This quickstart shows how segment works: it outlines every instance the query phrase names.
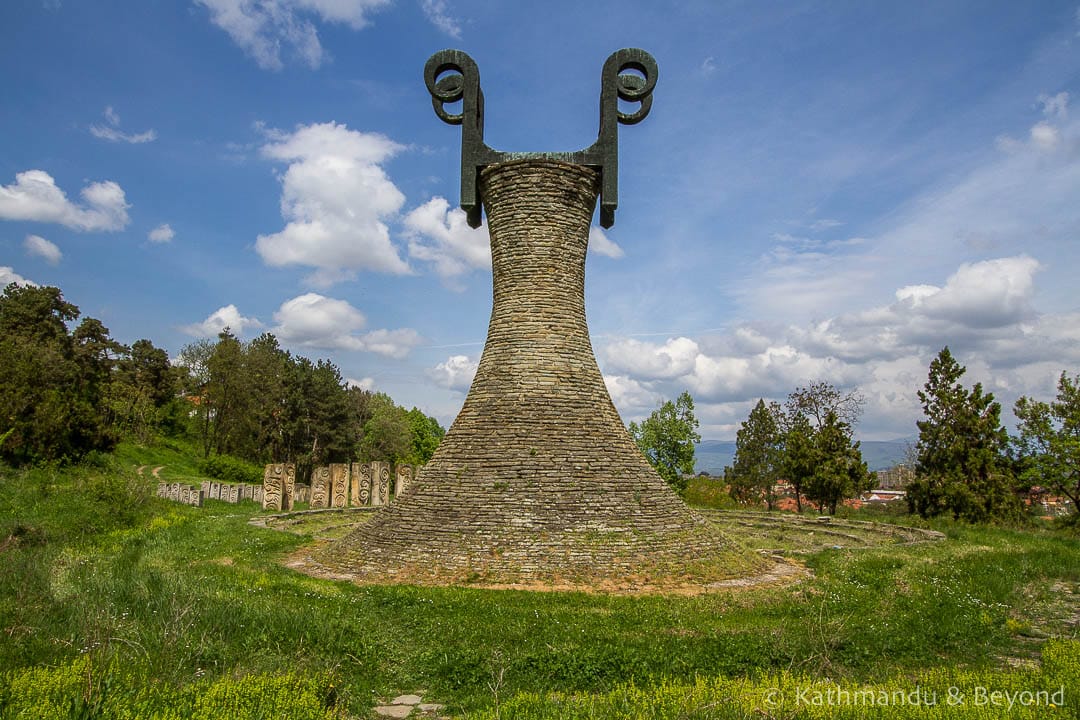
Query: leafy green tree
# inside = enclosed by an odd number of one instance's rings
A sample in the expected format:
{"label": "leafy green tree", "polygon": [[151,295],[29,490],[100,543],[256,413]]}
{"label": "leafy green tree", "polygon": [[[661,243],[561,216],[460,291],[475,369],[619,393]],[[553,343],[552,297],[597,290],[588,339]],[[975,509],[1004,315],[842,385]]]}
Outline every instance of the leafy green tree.
{"label": "leafy green tree", "polygon": [[412,432],[407,413],[404,409],[396,405],[390,397],[384,393],[372,393],[367,410],[368,418],[362,425],[360,440],[360,457],[364,460],[383,460],[396,463],[408,459],[412,449]]}
{"label": "leafy green tree", "polygon": [[415,406],[407,414],[407,419],[410,429],[412,441],[411,451],[407,461],[414,464],[424,464],[430,460],[446,432],[435,418],[426,415]]}
{"label": "leafy green tree", "polygon": [[816,504],[820,511],[835,514],[838,504],[844,499],[857,496],[873,486],[873,478],[862,458],[858,442],[853,441],[851,426],[839,418],[835,412],[829,410],[824,417],[822,425],[815,433],[812,453],[813,469],[806,481],[805,492],[807,499]]}
{"label": "leafy green tree", "polygon": [[285,403],[287,374],[291,356],[280,348],[277,338],[269,333],[264,333],[245,345],[243,355],[243,389],[247,397],[244,422],[245,439],[232,450],[255,462],[264,463],[283,457],[284,417],[283,408]]}
{"label": "leafy green tree", "polygon": [[1046,487],[1055,494],[1067,497],[1072,502],[1074,510],[1080,507],[1080,376],[1072,378],[1062,371],[1057,384],[1057,398],[1051,403],[1033,400],[1025,396],[1018,399],[1014,407],[1014,413],[1018,419],[1019,435],[1012,440],[1019,457],[1022,477],[1029,486],[1038,485]]}
{"label": "leafy green tree", "polygon": [[144,443],[149,442],[156,433],[163,430],[173,435],[180,429],[180,413],[182,409],[177,400],[176,393],[179,386],[179,375],[170,363],[168,355],[163,349],[156,348],[150,340],[142,339],[135,342],[130,348],[126,348],[117,361],[113,374],[109,394],[112,420],[123,435]]}
{"label": "leafy green tree", "polygon": [[211,451],[220,454],[241,454],[235,451],[239,445],[242,434],[241,425],[250,399],[245,392],[243,385],[243,345],[228,327],[221,332],[208,360],[209,380],[202,393],[208,413],[212,413],[211,433],[208,444],[204,446],[204,455],[208,457]]}
{"label": "leafy green tree", "polygon": [[732,467],[725,470],[725,478],[729,485],[731,497],[740,502],[746,503],[764,500],[768,509],[773,510],[777,498],[774,490],[781,462],[782,438],[778,416],[780,412],[779,406],[767,406],[763,399],[759,399],[749,416],[742,424],[737,434],[735,455]]}
{"label": "leafy green tree", "polygon": [[16,464],[53,460],[77,459],[91,450],[108,450],[116,440],[104,408],[112,368],[121,347],[110,338],[107,329],[96,319],[85,317],[73,332],[67,326],[79,318],[79,307],[65,301],[59,288],[26,286],[11,283],[0,296],[0,439],[0,457]]}
{"label": "leafy green tree", "polygon": [[285,459],[299,464],[302,468],[333,462],[345,462],[355,457],[357,450],[357,429],[349,394],[338,368],[328,361],[320,360],[314,363],[303,357],[297,357],[290,363],[285,388],[286,397],[283,420]]}
{"label": "leafy green tree", "polygon": [[697,432],[699,424],[694,414],[694,403],[689,393],[685,391],[674,401],[664,402],[647,418],[639,424],[632,422],[628,429],[639,448],[657,471],[673,488],[680,492],[685,489],[689,476],[693,474],[695,446],[702,439]]}
{"label": "leafy green tree", "polygon": [[208,339],[201,339],[182,347],[179,356],[179,364],[183,369],[181,387],[190,406],[189,417],[192,429],[191,434],[198,439],[203,447],[204,457],[209,455],[212,433],[212,427],[215,415],[207,400],[206,392],[210,382],[210,359],[214,351],[214,343]]}
{"label": "leafy green tree", "polygon": [[1019,502],[1012,488],[1012,478],[1006,455],[1008,436],[1000,421],[1000,407],[991,393],[984,393],[979,382],[969,391],[959,382],[966,369],[957,362],[946,346],[930,364],[928,381],[918,394],[926,418],[917,422],[918,430],[916,477],[906,488],[909,511],[927,517],[949,512],[956,518],[974,522],[1013,518],[1019,514]]}

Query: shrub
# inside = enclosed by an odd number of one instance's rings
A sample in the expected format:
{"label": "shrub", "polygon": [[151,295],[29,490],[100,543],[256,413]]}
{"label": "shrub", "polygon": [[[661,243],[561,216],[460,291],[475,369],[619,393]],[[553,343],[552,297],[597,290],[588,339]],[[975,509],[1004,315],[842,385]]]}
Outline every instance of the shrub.
{"label": "shrub", "polygon": [[229,483],[261,483],[263,479],[263,468],[241,459],[227,455],[216,455],[207,458],[200,463],[200,471],[207,476]]}
{"label": "shrub", "polygon": [[343,708],[336,707],[336,692],[328,677],[322,675],[302,676],[294,673],[247,675],[204,680],[179,688],[166,683],[148,683],[115,667],[95,666],[89,656],[83,655],[70,662],[56,667],[31,668],[0,674],[0,707],[4,718],[15,720],[65,720],[69,718],[104,717],[120,720],[227,720],[247,718],[288,718],[292,720],[330,720],[343,717]]}

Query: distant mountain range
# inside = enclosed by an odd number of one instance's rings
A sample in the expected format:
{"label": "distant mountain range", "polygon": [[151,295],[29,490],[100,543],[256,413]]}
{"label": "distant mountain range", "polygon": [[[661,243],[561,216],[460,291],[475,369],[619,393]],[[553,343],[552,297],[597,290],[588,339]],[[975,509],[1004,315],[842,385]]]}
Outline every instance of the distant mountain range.
{"label": "distant mountain range", "polygon": [[[908,446],[914,442],[909,439],[899,439],[891,441],[861,441],[860,447],[863,457],[871,471],[887,469],[905,461]],[[695,459],[695,467],[698,472],[706,472],[712,475],[722,475],[725,466],[731,465],[735,454],[736,444],[734,440],[704,440],[696,446]]]}

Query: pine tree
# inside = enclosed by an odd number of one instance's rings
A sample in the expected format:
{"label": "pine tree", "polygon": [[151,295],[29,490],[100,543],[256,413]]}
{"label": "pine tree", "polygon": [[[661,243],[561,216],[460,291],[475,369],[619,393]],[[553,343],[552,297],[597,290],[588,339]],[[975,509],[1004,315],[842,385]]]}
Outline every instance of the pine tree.
{"label": "pine tree", "polygon": [[830,411],[824,416],[822,425],[815,435],[812,455],[814,459],[812,471],[807,479],[805,493],[807,499],[818,505],[819,510],[835,514],[838,504],[846,498],[855,497],[873,486],[872,476],[862,458],[858,442],[853,442],[851,426],[839,418],[835,412]]}
{"label": "pine tree", "polygon": [[759,399],[746,421],[742,423],[736,439],[736,452],[730,472],[724,472],[730,487],[729,492],[734,499],[742,503],[764,501],[769,510],[773,510],[777,498],[774,490],[781,461],[781,434],[777,418],[779,406],[766,406],[764,399]]}
{"label": "pine tree", "polygon": [[930,364],[928,380],[923,390],[918,392],[926,419],[917,422],[918,432],[916,478],[906,489],[909,511],[928,517],[950,512],[955,518],[976,522],[1015,517],[1019,511],[1019,503],[1012,489],[1012,478],[1005,454],[1009,437],[1000,422],[1000,404],[977,382],[969,392],[959,381],[966,370],[954,358],[946,346]]}

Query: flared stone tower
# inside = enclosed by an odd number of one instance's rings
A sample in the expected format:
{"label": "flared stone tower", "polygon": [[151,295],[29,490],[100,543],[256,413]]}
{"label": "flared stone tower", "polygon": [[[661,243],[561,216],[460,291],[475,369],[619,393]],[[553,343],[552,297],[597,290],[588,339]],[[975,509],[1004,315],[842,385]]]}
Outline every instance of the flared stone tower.
{"label": "flared stone tower", "polygon": [[[464,406],[436,452],[407,493],[343,539],[316,552],[311,560],[326,572],[375,581],[444,582],[470,581],[513,582],[559,579],[579,585],[632,576],[651,578],[692,575],[717,579],[746,570],[754,561],[689,509],[649,465],[628,434],[608,394],[593,353],[585,317],[584,274],[590,223],[600,195],[602,223],[613,223],[616,191],[614,164],[616,121],[635,123],[646,115],[657,70],[651,57],[639,50],[622,50],[605,63],[600,138],[592,148],[573,154],[511,155],[491,151],[482,142],[482,98],[476,66],[463,52],[443,51],[428,62],[427,78],[439,117],[464,125],[462,203],[474,225],[480,222],[478,199],[487,213],[493,261],[493,308],[483,355]],[[616,96],[643,103],[638,115],[619,114]],[[464,99],[463,115],[446,115],[441,103]]]}

